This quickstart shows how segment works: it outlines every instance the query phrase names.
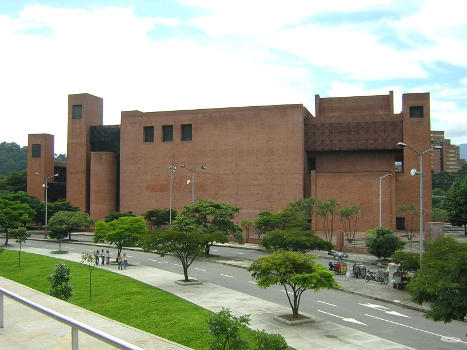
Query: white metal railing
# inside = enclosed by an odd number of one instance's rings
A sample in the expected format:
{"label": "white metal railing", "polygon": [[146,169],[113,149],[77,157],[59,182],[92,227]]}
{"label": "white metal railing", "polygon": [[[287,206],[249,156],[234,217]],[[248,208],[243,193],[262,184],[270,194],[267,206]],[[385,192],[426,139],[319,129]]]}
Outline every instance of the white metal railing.
{"label": "white metal railing", "polygon": [[126,350],[143,350],[143,349],[106,333],[89,326],[79,321],[73,319],[47,308],[0,287],[0,328],[4,328],[4,310],[3,295],[4,295],[24,305],[58,321],[68,325],[71,327],[72,339],[72,350],[79,350],[78,337],[78,331],[81,331],[91,336],[109,344],[119,349]]}

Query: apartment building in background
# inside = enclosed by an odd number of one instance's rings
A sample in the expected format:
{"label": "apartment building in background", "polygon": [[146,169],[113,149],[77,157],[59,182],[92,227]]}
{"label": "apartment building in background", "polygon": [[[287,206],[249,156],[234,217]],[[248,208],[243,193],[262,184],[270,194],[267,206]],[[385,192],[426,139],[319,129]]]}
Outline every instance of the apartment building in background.
{"label": "apartment building in background", "polygon": [[455,172],[461,169],[464,164],[466,164],[466,160],[461,158],[460,157],[460,153],[459,146],[451,144],[451,139],[445,139],[445,135],[444,131],[431,131],[431,143],[432,147],[438,146],[442,148],[432,150],[432,170],[434,174],[436,174],[442,171]]}

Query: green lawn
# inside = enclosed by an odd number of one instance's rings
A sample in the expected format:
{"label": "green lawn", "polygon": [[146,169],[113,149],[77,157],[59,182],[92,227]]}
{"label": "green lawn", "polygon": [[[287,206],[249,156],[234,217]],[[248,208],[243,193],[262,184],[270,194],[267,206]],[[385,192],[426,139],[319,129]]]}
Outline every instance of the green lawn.
{"label": "green lawn", "polygon": [[[57,262],[63,262],[71,268],[72,278],[70,283],[73,287],[73,296],[69,301],[74,304],[115,320],[195,349],[208,349],[210,336],[207,331],[207,322],[211,315],[210,312],[164,291],[127,277],[106,270],[94,269],[92,274],[93,290],[93,297],[89,299],[89,274],[87,265],[34,254],[21,253],[21,267],[18,267],[18,251],[4,250],[0,255],[0,275],[45,293],[47,293],[49,285],[46,277],[52,273]],[[251,343],[253,343],[252,331],[244,330]]]}

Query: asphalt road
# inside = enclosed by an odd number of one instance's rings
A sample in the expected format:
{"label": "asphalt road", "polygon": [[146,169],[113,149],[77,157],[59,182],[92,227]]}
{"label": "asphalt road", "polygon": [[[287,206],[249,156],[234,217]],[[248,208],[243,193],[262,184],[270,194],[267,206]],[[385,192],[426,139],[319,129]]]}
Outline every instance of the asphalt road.
{"label": "asphalt road", "polygon": [[[322,290],[317,292],[305,292],[302,297],[300,311],[336,323],[408,346],[418,349],[444,349],[449,350],[466,349],[466,323],[457,321],[446,324],[425,319],[423,313],[401,307],[339,291]],[[288,306],[286,294],[282,287],[259,288],[245,269],[218,263],[219,257],[214,257],[197,259],[189,269],[190,277],[194,277],[200,280],[213,283],[269,301]],[[155,254],[133,251],[127,251],[129,264],[140,264],[182,274],[181,265],[177,258],[170,256],[162,258]],[[216,246],[212,248],[212,253],[223,257],[244,258],[252,259],[265,252]],[[93,246],[74,243],[62,243],[62,249],[78,253],[92,253],[97,249]],[[30,246],[56,250],[58,243],[45,241],[33,241],[29,240],[26,245]],[[113,255],[117,251],[112,249]]]}

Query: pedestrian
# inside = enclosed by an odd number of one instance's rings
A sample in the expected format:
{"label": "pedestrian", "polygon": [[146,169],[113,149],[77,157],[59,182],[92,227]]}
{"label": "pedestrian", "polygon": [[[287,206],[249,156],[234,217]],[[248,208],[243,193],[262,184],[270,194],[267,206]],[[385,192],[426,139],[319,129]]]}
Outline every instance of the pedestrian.
{"label": "pedestrian", "polygon": [[97,248],[97,250],[94,255],[95,255],[95,261],[96,265],[99,265],[99,251]]}
{"label": "pedestrian", "polygon": [[120,255],[121,254],[118,254],[117,259],[118,266],[118,270],[122,270],[122,259]]}
{"label": "pedestrian", "polygon": [[126,253],[124,253],[123,256],[123,266],[126,271],[126,269],[128,264],[127,259]]}
{"label": "pedestrian", "polygon": [[104,249],[102,249],[101,254],[101,264],[104,265],[105,265],[105,254]]}
{"label": "pedestrian", "polygon": [[111,257],[109,250],[107,250],[106,253],[106,261],[108,266],[110,263],[110,255]]}

